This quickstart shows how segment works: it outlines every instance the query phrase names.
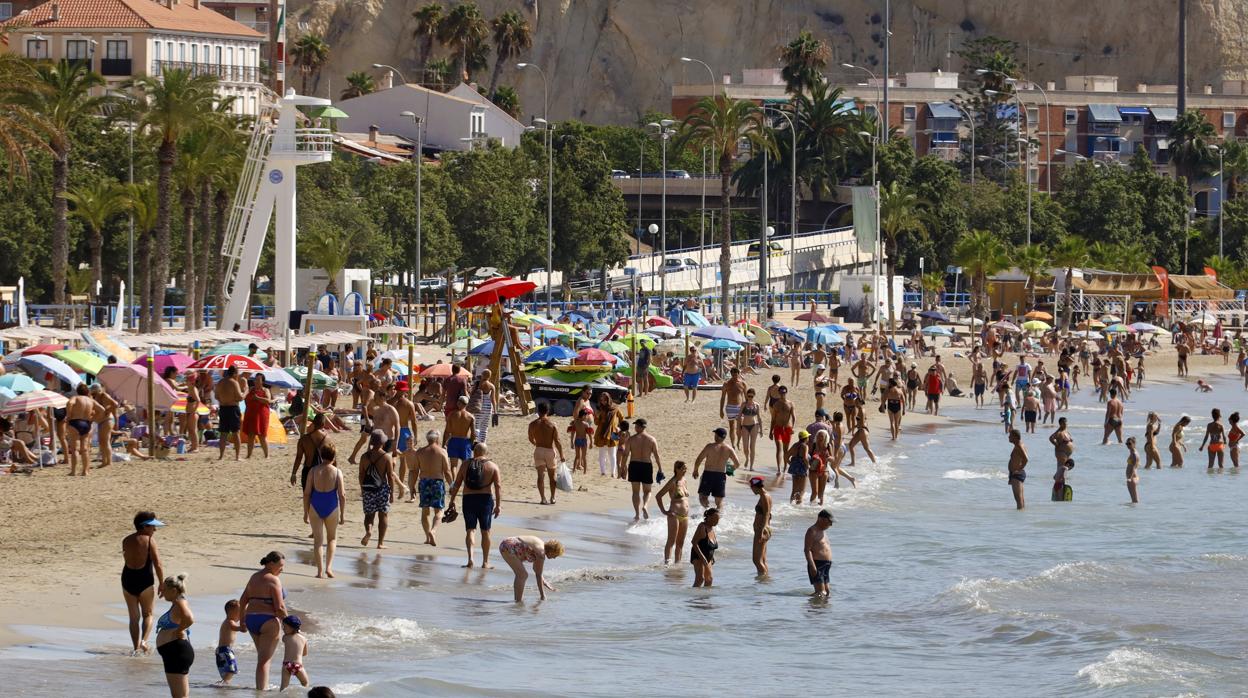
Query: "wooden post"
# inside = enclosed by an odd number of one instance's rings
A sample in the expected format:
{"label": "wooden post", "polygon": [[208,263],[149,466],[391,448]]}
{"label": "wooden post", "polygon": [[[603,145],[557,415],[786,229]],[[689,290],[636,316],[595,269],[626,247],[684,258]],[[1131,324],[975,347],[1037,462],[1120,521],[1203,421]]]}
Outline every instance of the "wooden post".
{"label": "wooden post", "polygon": [[410,400],[414,393],[414,379],[415,375],[414,358],[415,358],[414,345],[409,343],[408,348],[408,367],[409,371],[408,376],[408,395]]}
{"label": "wooden post", "polygon": [[149,438],[149,457],[155,457],[156,447],[156,423],[154,407],[155,395],[154,347],[149,347],[146,359],[148,388],[147,393],[147,403]]}
{"label": "wooden post", "polygon": [[311,403],[311,396],[314,377],[314,369],[316,354],[316,350],[310,350],[308,353],[306,369],[307,370],[303,395],[305,408],[305,412],[302,419],[296,421],[300,426],[299,432],[301,436],[307,431],[307,424],[308,420],[306,412]]}

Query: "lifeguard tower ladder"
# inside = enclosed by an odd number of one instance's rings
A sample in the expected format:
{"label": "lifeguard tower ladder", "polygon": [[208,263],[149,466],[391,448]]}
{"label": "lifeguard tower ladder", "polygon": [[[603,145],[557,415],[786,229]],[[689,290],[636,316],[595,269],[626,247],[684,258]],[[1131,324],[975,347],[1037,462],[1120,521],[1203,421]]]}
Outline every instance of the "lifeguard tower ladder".
{"label": "lifeguard tower ladder", "polygon": [[230,329],[245,318],[254,276],[261,256],[271,217],[276,207],[274,274],[275,316],[284,326],[295,303],[296,166],[330,161],[332,157],[332,131],[322,128],[301,128],[299,106],[323,106],[332,103],[326,99],[298,95],[290,88],[283,97],[267,100],[257,117],[226,230],[221,252],[225,262],[222,280],[225,309],[220,315],[219,328]]}

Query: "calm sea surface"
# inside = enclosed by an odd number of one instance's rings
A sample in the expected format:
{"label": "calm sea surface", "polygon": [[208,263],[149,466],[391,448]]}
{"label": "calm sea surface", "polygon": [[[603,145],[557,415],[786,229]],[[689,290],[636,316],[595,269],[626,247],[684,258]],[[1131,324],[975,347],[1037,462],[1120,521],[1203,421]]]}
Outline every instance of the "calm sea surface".
{"label": "calm sea surface", "polygon": [[[1195,452],[1209,407],[1237,410],[1245,395],[1227,380],[1211,395],[1198,395],[1186,386],[1155,386],[1138,392],[1126,411],[1129,433],[1140,435],[1147,410],[1159,410],[1167,428],[1183,410],[1195,414],[1187,469],[1141,471],[1140,505],[1130,506],[1124,483],[1124,446],[1099,446],[1102,410],[1086,390],[1075,397],[1069,416],[1076,441],[1073,503],[1048,502],[1054,465],[1046,431],[1025,437],[1030,456],[1027,511],[1015,512],[1004,472],[1008,449],[994,409],[975,410],[966,400],[950,400],[951,425],[907,432],[897,447],[877,439],[878,466],[859,461],[859,489],[833,493],[833,598],[829,604],[810,600],[800,538],[817,509],[777,504],[769,581],[755,581],[749,540],[753,498],[737,484],[721,524],[715,589],[693,590],[689,565],[666,569],[660,564],[665,526],[660,520],[629,527],[627,514],[563,515],[524,523],[558,531],[569,553],[549,566],[558,592],[546,603],[511,604],[509,570],[464,572],[459,559],[395,554],[341,554],[337,566],[372,581],[309,591],[291,587],[290,604],[305,616],[311,651],[307,665],[315,683],[329,684],[341,696],[437,696],[802,695],[1248,696],[1248,532],[1248,473],[1206,473],[1203,455]],[[125,633],[27,628],[39,641],[0,653],[0,674],[9,695],[167,696],[159,660],[124,658]],[[207,694],[217,677],[211,654],[223,598],[198,596],[192,693]],[[247,641],[240,650],[244,685],[255,664]],[[456,523],[442,537],[459,535]]]}

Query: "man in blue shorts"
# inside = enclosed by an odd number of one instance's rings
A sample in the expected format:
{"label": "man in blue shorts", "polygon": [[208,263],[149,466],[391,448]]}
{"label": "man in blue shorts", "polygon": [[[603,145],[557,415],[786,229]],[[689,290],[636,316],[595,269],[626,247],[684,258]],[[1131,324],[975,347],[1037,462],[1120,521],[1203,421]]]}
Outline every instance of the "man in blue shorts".
{"label": "man in blue shorts", "polygon": [[497,465],[487,458],[488,452],[485,444],[476,444],[472,455],[458,471],[449,499],[453,503],[457,494],[463,488],[462,510],[466,531],[466,548],[469,560],[463,567],[474,567],[473,550],[474,532],[479,526],[482,532],[482,569],[491,569],[488,560],[490,548],[490,532],[493,518],[500,514],[502,497],[500,471]]}
{"label": "man in blue shorts", "polygon": [[475,432],[475,417],[467,409],[469,399],[467,395],[462,395],[457,398],[456,409],[447,413],[444,434],[444,443],[452,468],[472,458],[472,438]]}
{"label": "man in blue shorts", "polygon": [[697,390],[699,384],[703,366],[700,357],[695,348],[690,348],[685,358],[683,365],[683,379],[682,383],[686,402],[691,402],[696,400]]}

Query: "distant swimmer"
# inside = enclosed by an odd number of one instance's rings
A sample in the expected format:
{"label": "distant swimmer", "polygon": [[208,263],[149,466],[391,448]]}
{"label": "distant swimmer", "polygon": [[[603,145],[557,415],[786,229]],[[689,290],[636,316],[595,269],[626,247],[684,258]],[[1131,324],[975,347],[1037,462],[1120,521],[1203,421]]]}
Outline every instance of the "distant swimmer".
{"label": "distant swimmer", "polygon": [[1014,445],[1009,458],[1008,469],[1008,481],[1012,489],[1017,509],[1022,510],[1024,506],[1024,484],[1026,477],[1025,469],[1028,462],[1028,457],[1020,433],[1017,429],[1012,429],[1009,435],[1009,442]]}
{"label": "distant swimmer", "polygon": [[1138,470],[1138,455],[1136,451],[1136,440],[1133,435],[1126,440],[1126,445],[1128,450],[1128,454],[1126,464],[1126,484],[1132,503],[1135,504],[1139,503],[1137,490],[1139,481]]}
{"label": "distant swimmer", "polygon": [[1172,430],[1171,442],[1169,448],[1172,460],[1170,467],[1175,468],[1182,468],[1184,463],[1184,455],[1186,448],[1184,441],[1184,428],[1191,423],[1191,418],[1185,414],[1176,424]]}
{"label": "distant swimmer", "polygon": [[809,582],[814,587],[813,597],[827,598],[830,596],[830,574],[832,563],[832,551],[825,534],[834,522],[834,517],[828,510],[824,509],[818,513],[815,523],[807,529],[804,540],[804,552]]}
{"label": "distant swimmer", "polygon": [[1216,458],[1218,469],[1222,469],[1224,465],[1225,435],[1225,429],[1220,420],[1221,414],[1219,409],[1214,408],[1211,413],[1212,421],[1206,426],[1205,435],[1198,450],[1203,450],[1208,444],[1208,469],[1212,469]]}

